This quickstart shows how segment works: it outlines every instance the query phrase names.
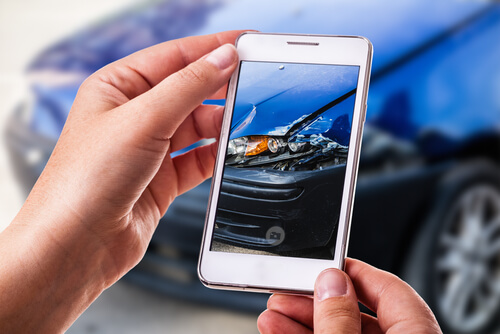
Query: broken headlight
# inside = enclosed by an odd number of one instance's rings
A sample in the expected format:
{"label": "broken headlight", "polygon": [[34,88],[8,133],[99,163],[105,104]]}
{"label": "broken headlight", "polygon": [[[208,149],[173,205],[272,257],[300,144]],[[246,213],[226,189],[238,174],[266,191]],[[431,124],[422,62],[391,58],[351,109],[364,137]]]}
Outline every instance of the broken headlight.
{"label": "broken headlight", "polygon": [[322,134],[307,135],[309,136],[299,135],[290,138],[264,135],[250,136],[246,136],[232,139],[228,142],[226,162],[227,164],[241,167],[246,166],[266,166],[276,169],[287,170],[291,170],[304,165],[311,165],[310,169],[315,169],[320,167],[311,166],[315,163],[320,162],[330,161],[330,165],[344,163],[347,155],[347,146],[343,146],[331,139],[323,136]]}
{"label": "broken headlight", "polygon": [[257,136],[246,136],[233,139],[228,142],[227,153],[227,163],[233,164],[238,163],[243,163],[249,160],[253,160],[256,156],[264,156],[282,153],[286,146],[282,139],[263,135]]}

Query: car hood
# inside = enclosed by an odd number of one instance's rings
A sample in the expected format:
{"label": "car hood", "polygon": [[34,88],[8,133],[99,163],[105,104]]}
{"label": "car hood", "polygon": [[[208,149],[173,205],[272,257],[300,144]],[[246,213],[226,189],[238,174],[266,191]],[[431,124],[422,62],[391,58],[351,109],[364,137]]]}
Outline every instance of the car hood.
{"label": "car hood", "polygon": [[[245,62],[242,66],[242,74],[239,80],[235,106],[233,116],[230,139],[251,135],[261,135],[284,136],[303,125],[313,123],[316,119],[317,134],[326,133],[339,118],[343,118],[350,124],[352,109],[352,103],[343,103],[342,97],[350,97],[356,87],[358,72],[358,67],[350,66],[315,65],[305,65],[273,63]],[[345,126],[342,131],[349,131],[350,126]],[[323,118],[318,122],[319,117]]]}

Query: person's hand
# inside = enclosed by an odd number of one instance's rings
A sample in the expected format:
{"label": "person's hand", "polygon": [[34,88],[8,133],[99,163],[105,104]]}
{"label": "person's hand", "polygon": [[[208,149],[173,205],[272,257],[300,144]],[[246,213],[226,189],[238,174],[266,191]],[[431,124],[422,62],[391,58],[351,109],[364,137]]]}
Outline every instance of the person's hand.
{"label": "person's hand", "polygon": [[[278,295],[272,295],[268,302],[268,309],[262,313],[258,320],[258,328],[262,334],[281,333],[293,334],[304,333],[365,333],[369,334],[392,333],[419,333],[426,334],[441,333],[440,327],[430,309],[417,293],[408,285],[397,277],[356,260],[346,258],[346,273],[336,269],[328,269],[321,273],[316,281],[314,299],[304,296]],[[358,301],[377,314],[377,318],[359,311]]]}
{"label": "person's hand", "polygon": [[[203,138],[213,138],[219,135],[223,107],[202,105],[202,101],[213,96],[226,84],[236,65],[237,55],[233,45],[224,45],[206,57],[200,58],[225,43],[233,43],[239,32],[230,32],[221,34],[170,41],[138,52],[105,67],[88,78],[81,86],[61,135],[48,164],[25,204],[39,215],[49,207],[58,217],[71,215],[70,219],[64,219],[64,227],[84,231],[100,242],[109,255],[110,265],[114,266],[109,279],[114,281],[136,264],[143,255],[158,222],[176,196],[192,188],[211,176],[217,144],[198,148],[171,160],[170,154]],[[222,90],[217,98],[224,98]]]}
{"label": "person's hand", "polygon": [[192,188],[211,176],[216,152],[216,144],[200,147],[172,159],[170,154],[204,138],[215,138],[219,135],[223,107],[200,105],[206,98],[224,98],[226,84],[237,64],[237,52],[232,44],[241,32],[235,31],[166,42],[138,52],[104,67],[88,78],[81,86],[59,140],[47,165],[17,217],[0,236],[0,273],[0,293],[0,332],[56,332],[67,327],[99,294],[139,262],[144,254],[158,222],[176,196]]}

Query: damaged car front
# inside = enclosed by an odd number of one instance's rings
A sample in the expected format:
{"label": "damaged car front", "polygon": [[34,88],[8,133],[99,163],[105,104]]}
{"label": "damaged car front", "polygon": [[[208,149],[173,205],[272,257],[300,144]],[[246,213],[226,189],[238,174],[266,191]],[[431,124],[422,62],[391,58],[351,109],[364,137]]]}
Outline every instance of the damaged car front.
{"label": "damaged car front", "polygon": [[275,68],[263,82],[258,83],[256,88],[238,91],[227,149],[224,173],[214,235],[214,250],[228,250],[228,245],[292,256],[310,256],[331,259],[337,225],[351,129],[352,114],[356,92],[357,69],[331,69],[331,74],[322,71],[306,78],[300,76],[297,67],[271,64]]}

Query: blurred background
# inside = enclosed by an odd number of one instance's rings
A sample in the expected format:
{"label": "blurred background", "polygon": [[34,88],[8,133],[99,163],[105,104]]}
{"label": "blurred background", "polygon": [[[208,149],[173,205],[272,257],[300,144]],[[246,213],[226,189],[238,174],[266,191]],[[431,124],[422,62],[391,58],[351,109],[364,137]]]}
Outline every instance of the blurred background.
{"label": "blurred background", "polygon": [[[84,78],[106,64],[144,47],[170,39],[231,29],[248,28],[271,32],[285,32],[360,35],[368,37],[374,45],[373,67],[349,255],[400,275],[424,297],[436,314],[445,333],[487,333],[500,332],[500,89],[500,4],[492,1],[425,0],[399,1],[346,1],[297,0],[255,1],[244,0],[96,1],[0,1],[0,118],[3,133],[0,151],[0,229],[4,228],[14,216],[44,166],[61,130],[77,90]],[[267,295],[208,290],[200,284],[196,275],[196,265],[210,183],[205,183],[175,201],[160,224],[144,259],[130,274],[104,293],[70,329],[70,333],[134,333],[139,332],[226,333],[256,333],[256,316],[265,306]]]}

